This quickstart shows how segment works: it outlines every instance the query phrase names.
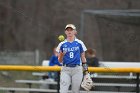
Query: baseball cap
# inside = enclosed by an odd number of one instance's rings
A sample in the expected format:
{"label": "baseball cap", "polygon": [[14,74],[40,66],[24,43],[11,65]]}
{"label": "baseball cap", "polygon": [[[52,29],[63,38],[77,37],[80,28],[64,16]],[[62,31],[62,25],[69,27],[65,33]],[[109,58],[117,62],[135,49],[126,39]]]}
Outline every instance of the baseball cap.
{"label": "baseball cap", "polygon": [[74,24],[67,24],[65,28],[66,29],[69,27],[75,30],[76,30],[76,28]]}

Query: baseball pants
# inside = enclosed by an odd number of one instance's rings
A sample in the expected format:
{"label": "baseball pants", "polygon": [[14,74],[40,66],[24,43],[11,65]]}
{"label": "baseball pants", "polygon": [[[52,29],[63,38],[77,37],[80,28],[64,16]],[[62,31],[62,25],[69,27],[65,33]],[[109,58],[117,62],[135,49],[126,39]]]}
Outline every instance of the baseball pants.
{"label": "baseball pants", "polygon": [[69,89],[69,88],[71,84],[71,87],[72,93],[80,93],[80,86],[82,81],[83,75],[82,66],[70,67],[68,67],[62,66],[60,77],[60,93],[67,93]]}

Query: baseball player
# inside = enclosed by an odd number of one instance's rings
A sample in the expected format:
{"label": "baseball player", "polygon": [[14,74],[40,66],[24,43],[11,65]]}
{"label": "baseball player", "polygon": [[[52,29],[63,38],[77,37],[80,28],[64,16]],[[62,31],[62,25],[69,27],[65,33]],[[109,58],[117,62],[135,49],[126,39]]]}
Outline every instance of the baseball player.
{"label": "baseball player", "polygon": [[87,72],[88,68],[86,64],[85,52],[87,49],[83,42],[75,37],[77,33],[75,25],[71,24],[67,24],[69,25],[66,25],[65,29],[65,33],[67,37],[66,38],[64,41],[60,42],[56,49],[57,52],[59,53],[58,58],[59,62],[63,63],[62,64],[62,67],[60,77],[60,93],[67,93],[70,85],[71,85],[72,93],[80,93],[80,86],[82,81],[83,75],[83,67],[85,72],[86,70]]}

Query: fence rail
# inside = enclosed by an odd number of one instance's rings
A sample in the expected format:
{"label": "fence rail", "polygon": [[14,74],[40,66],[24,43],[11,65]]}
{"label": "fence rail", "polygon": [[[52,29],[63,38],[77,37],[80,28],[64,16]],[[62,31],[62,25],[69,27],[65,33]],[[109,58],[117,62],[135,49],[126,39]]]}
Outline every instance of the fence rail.
{"label": "fence rail", "polygon": [[[19,65],[0,65],[0,70],[3,71],[41,71],[39,72],[48,71],[60,71],[61,69],[61,67],[57,66],[25,66],[21,65],[23,66]],[[118,68],[115,68],[111,67],[113,68],[103,67],[89,67],[89,72],[99,72],[97,73],[101,72],[105,72],[107,73],[109,72],[114,73],[118,72],[116,73],[129,73],[131,72],[136,73],[136,93],[139,93],[139,78],[140,68],[133,68],[135,67],[131,68],[120,68],[116,67]],[[59,86],[57,90],[58,92],[59,93]],[[58,81],[58,87],[59,85],[59,79]]]}
{"label": "fence rail", "polygon": [[[10,71],[8,70],[12,71],[10,70],[15,71],[36,71],[40,72],[45,71],[60,71],[61,69],[61,67],[57,66],[34,66],[20,65],[0,65],[0,70],[3,71]],[[106,73],[110,72],[115,73],[115,72],[122,73],[127,73],[131,72],[136,73],[140,73],[140,68],[136,67],[138,68],[129,68],[131,67],[126,68],[120,67],[122,68],[116,67],[112,68],[106,67],[89,67],[89,72],[99,72],[97,73],[102,72],[108,72]]]}

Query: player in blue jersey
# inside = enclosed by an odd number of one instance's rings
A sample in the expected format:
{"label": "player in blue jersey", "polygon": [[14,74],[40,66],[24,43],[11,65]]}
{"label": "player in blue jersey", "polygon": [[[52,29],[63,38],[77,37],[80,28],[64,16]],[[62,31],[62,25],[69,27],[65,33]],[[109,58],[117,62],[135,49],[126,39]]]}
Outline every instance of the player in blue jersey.
{"label": "player in blue jersey", "polygon": [[70,85],[71,85],[72,93],[80,93],[80,85],[82,81],[83,75],[83,69],[84,67],[84,72],[88,70],[88,68],[86,64],[85,52],[87,49],[83,42],[75,37],[77,33],[75,25],[71,24],[67,24],[65,28],[65,32],[66,36],[67,36],[65,40],[59,43],[58,48],[57,46],[56,50],[59,54],[58,57],[59,63],[60,61],[63,65],[61,70],[60,79],[60,93],[67,93]]}
{"label": "player in blue jersey", "polygon": [[49,66],[54,66],[59,65],[57,66],[62,66],[62,65],[58,60],[58,53],[56,51],[56,46],[53,50],[53,54],[50,59],[49,64]]}
{"label": "player in blue jersey", "polygon": [[[49,66],[61,66],[63,65],[59,63],[61,62],[58,61],[58,53],[56,51],[56,46],[53,50],[53,54],[50,59],[49,64]],[[51,78],[55,80],[56,82],[58,78],[57,75],[58,77],[58,72],[49,72],[48,74],[49,78]]]}

